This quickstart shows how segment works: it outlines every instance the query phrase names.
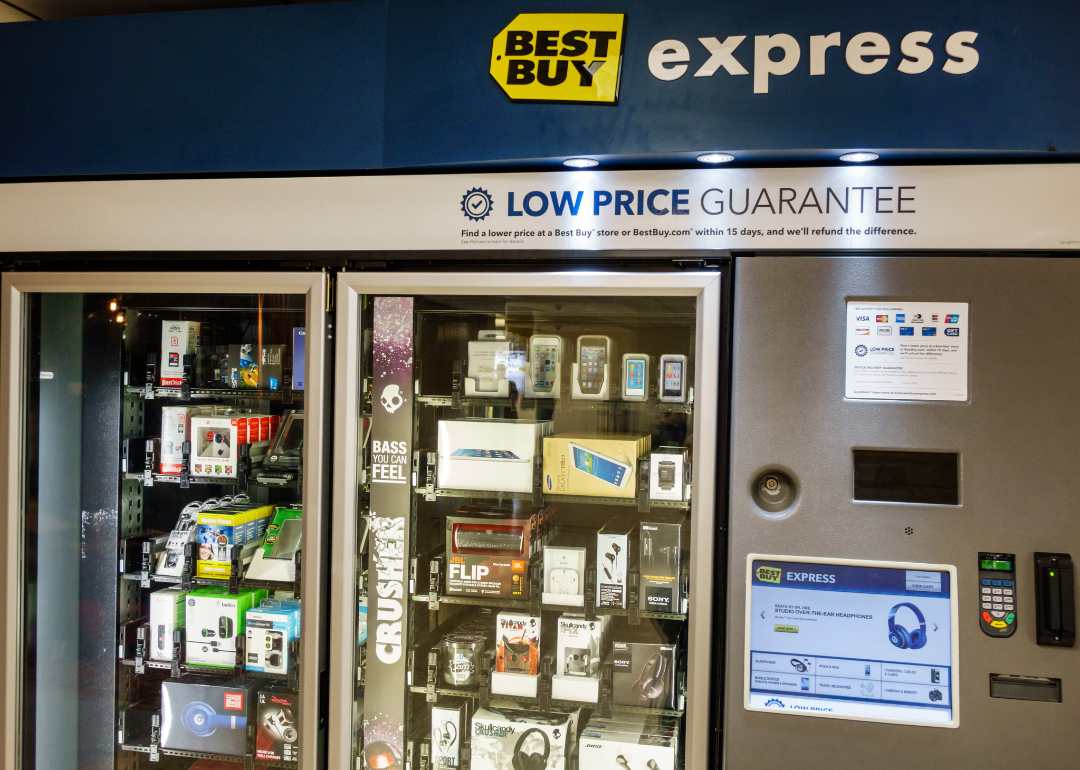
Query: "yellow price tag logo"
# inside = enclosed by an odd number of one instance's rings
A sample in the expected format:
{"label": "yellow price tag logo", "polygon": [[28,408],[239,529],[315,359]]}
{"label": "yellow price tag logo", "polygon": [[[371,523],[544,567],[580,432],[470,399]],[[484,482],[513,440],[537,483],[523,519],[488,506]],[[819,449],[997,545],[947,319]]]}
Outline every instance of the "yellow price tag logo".
{"label": "yellow price tag logo", "polygon": [[493,39],[490,73],[505,93],[514,101],[574,102],[617,104],[625,30],[626,14],[590,14],[527,13],[519,15]]}
{"label": "yellow price tag logo", "polygon": [[756,571],[756,576],[759,581],[779,584],[781,581],[782,569],[765,566],[759,566]]}

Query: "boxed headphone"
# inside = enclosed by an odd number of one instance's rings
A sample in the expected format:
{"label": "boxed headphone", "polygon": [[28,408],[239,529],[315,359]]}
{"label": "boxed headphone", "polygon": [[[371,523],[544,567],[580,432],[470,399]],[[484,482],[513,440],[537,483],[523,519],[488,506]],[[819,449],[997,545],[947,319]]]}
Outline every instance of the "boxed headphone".
{"label": "boxed headphone", "polygon": [[160,744],[162,748],[243,757],[247,752],[247,726],[249,717],[253,712],[254,684],[237,682],[224,685],[201,684],[187,681],[165,679],[161,686],[161,721]]}
{"label": "boxed headphone", "polygon": [[540,640],[541,618],[515,613],[504,612],[498,614],[496,627],[497,645],[496,670],[500,673],[504,673],[535,676],[538,672],[540,653]]}
{"label": "boxed headphone", "polygon": [[234,549],[261,538],[275,509],[273,505],[240,504],[199,512],[197,517],[196,541],[198,549],[196,568],[196,577],[224,579],[231,577]]}
{"label": "boxed headphone", "polygon": [[678,640],[669,642],[638,642],[614,641],[613,646],[613,704],[640,708],[677,709],[676,667]]}
{"label": "boxed headphone", "polygon": [[529,599],[528,567],[536,546],[538,515],[534,513],[520,518],[509,518],[513,509],[499,509],[497,513],[506,510],[507,517],[448,516],[446,520],[446,593],[452,595],[484,596],[494,598]]}
{"label": "boxed headphone", "polygon": [[556,653],[556,672],[552,679],[552,697],[559,700],[571,700],[583,702],[599,702],[599,677],[605,640],[606,616],[599,616],[594,620],[563,615],[558,618]]}
{"label": "boxed headphone", "polygon": [[273,602],[265,602],[258,607],[247,611],[245,615],[245,666],[246,670],[281,674],[288,673],[290,665],[289,650],[289,643],[299,637],[297,612],[290,608]]}
{"label": "boxed headphone", "polygon": [[542,600],[546,604],[580,607],[584,606],[584,583],[587,553],[587,549],[583,547],[548,546],[544,547],[544,584]]}
{"label": "boxed headphone", "polygon": [[271,689],[265,689],[257,693],[257,724],[255,755],[256,760],[264,761],[299,762],[299,722],[298,693],[290,691]]}
{"label": "boxed headphone", "polygon": [[541,713],[500,708],[493,704],[491,709],[478,709],[471,718],[470,770],[566,770],[568,758],[573,754],[576,745],[577,727],[581,712],[576,711],[566,714],[551,713],[549,719]]}
{"label": "boxed headphone", "polygon": [[190,592],[186,598],[186,662],[193,664],[229,668],[236,666],[237,639],[245,634],[245,613],[265,597],[266,590],[250,591],[230,595],[224,588],[204,587]]}
{"label": "boxed headphone", "polygon": [[181,387],[183,383],[184,357],[191,356],[192,367],[200,346],[200,322],[165,320],[162,323],[162,345],[159,382],[161,387]]}
{"label": "boxed headphone", "polygon": [[615,518],[604,525],[597,533],[597,562],[596,566],[597,578],[596,606],[604,608],[627,609],[629,562],[633,547],[636,543],[634,538],[635,526],[627,523],[624,518]]}
{"label": "boxed headphone", "polygon": [[461,766],[462,754],[462,746],[467,735],[468,723],[468,701],[460,698],[443,698],[431,707],[431,766],[437,770],[448,768],[457,768]]}
{"label": "boxed headphone", "polygon": [[504,419],[461,419],[457,420],[440,420],[438,424],[438,484],[439,488],[531,493],[534,486],[535,458],[541,453],[541,439],[551,434],[553,422],[545,421]]}
{"label": "boxed headphone", "polygon": [[640,584],[639,609],[643,611],[678,614],[681,607],[681,585],[682,541],[685,519],[681,514],[659,520],[645,521],[640,524],[639,546],[640,556]]}
{"label": "boxed headphone", "polygon": [[579,768],[617,768],[635,770],[675,770],[679,740],[677,730],[673,735],[661,737],[644,733],[645,727],[631,724],[623,725],[599,726],[592,719],[579,736]]}
{"label": "boxed headphone", "polygon": [[184,600],[188,593],[178,586],[173,586],[150,593],[149,597],[150,655],[151,660],[167,661],[172,659],[174,630],[185,627],[186,607]]}
{"label": "boxed headphone", "polygon": [[690,473],[689,450],[681,447],[662,446],[650,454],[650,499],[657,500],[684,501],[690,498]]}

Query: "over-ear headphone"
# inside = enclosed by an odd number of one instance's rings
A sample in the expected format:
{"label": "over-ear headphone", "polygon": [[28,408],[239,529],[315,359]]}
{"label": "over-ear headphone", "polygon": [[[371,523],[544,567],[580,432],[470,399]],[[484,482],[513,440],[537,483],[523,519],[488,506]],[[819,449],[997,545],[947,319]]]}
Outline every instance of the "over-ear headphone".
{"label": "over-ear headphone", "polygon": [[663,654],[657,652],[652,654],[642,668],[638,681],[632,686],[632,693],[644,703],[663,697],[667,693],[668,683],[665,679],[667,660]]}
{"label": "over-ear headphone", "polygon": [[191,702],[185,706],[181,713],[181,722],[188,731],[198,737],[207,737],[213,734],[218,728],[235,729],[246,727],[247,720],[245,716],[226,715],[219,715],[207,704],[200,702]]}
{"label": "over-ear headphone", "polygon": [[[545,770],[550,752],[550,742],[546,733],[538,728],[530,728],[521,735],[516,743],[512,760],[514,770]],[[534,733],[539,734],[543,739],[544,748],[542,753],[531,753],[527,755],[522,752],[523,743],[529,735]]]}
{"label": "over-ear headphone", "polygon": [[576,570],[567,568],[557,568],[550,571],[549,590],[552,593],[564,595],[577,595],[579,586],[579,578]]}
{"label": "over-ear headphone", "polygon": [[[925,618],[919,608],[909,602],[902,602],[891,609],[888,621],[889,635],[889,640],[896,648],[917,650],[925,646],[927,639],[927,631]],[[905,607],[913,611],[920,624],[920,628],[909,632],[905,627],[895,623],[896,612]]]}

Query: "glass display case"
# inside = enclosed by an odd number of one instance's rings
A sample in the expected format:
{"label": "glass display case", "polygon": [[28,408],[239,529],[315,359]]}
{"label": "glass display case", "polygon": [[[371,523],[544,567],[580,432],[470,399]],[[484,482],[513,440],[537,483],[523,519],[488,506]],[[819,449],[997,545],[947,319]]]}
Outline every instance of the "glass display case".
{"label": "glass display case", "polygon": [[330,763],[358,768],[467,768],[471,770],[679,769],[706,766],[708,735],[720,307],[720,273],[339,275],[334,573],[343,584],[331,612],[331,661],[356,675],[331,681]]}
{"label": "glass display case", "polygon": [[4,275],[6,447],[21,447],[7,459],[4,478],[10,532],[17,527],[21,572],[6,596],[16,595],[22,613],[14,627],[19,669],[16,696],[22,768],[190,768],[315,767],[319,739],[315,699],[322,646],[321,432],[325,290],[321,274],[109,274]]}

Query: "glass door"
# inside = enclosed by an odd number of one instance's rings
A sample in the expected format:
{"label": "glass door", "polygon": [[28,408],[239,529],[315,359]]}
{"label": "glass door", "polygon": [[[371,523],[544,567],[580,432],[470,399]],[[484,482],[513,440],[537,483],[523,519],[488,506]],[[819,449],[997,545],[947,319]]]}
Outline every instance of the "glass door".
{"label": "glass door", "polygon": [[330,760],[361,769],[434,767],[482,770],[621,768],[659,770],[705,766],[707,760],[717,404],[721,274],[566,274],[341,275],[339,283],[335,577],[341,581],[332,615],[331,660],[351,676],[332,678]]}
{"label": "glass door", "polygon": [[25,274],[4,276],[6,446],[16,448],[4,466],[8,532],[16,534],[21,570],[7,588],[8,618],[17,617],[4,642],[17,650],[18,667],[5,673],[15,692],[16,742],[5,745],[7,767],[66,769],[316,767],[318,733],[316,696],[321,665],[321,433],[325,291],[323,275],[189,274]]}

